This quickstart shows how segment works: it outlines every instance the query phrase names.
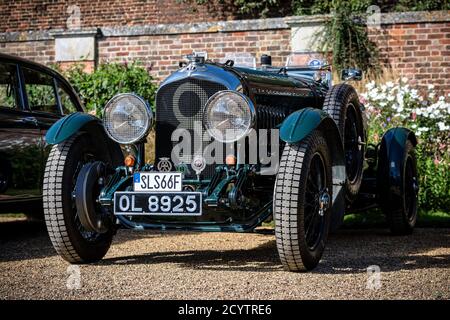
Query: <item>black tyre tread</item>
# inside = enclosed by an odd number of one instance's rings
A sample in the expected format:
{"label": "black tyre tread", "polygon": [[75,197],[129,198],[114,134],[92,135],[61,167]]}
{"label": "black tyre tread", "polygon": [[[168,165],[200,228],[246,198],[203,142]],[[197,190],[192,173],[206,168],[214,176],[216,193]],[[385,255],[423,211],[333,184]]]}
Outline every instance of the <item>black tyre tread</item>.
{"label": "black tyre tread", "polygon": [[[337,125],[340,133],[342,141],[344,141],[344,132],[345,120],[347,109],[340,106],[346,101],[350,101],[355,98],[358,99],[358,95],[355,89],[351,85],[344,83],[334,85],[331,89],[327,94],[324,101],[323,107],[323,111],[327,112]],[[353,200],[357,196],[362,180],[362,170],[360,176],[356,181],[354,186],[349,185],[348,180],[346,183],[346,193],[348,197],[349,195],[349,200]]]}
{"label": "black tyre tread", "polygon": [[[406,215],[405,210],[402,205],[402,210],[389,210],[389,212],[385,212],[388,218],[388,222],[392,233],[396,235],[408,235],[413,232],[414,226],[411,226]],[[414,151],[415,149],[411,141],[407,139],[405,146],[405,157],[404,161],[406,160],[406,156],[410,153],[412,153],[415,162],[415,155]],[[416,215],[417,218],[417,212]],[[415,220],[414,223],[415,224]]]}
{"label": "black tyre tread", "polygon": [[302,168],[304,154],[306,150],[304,145],[286,145],[281,158],[279,170],[276,180],[274,196],[275,230],[277,247],[281,262],[286,269],[302,271],[306,269],[301,257],[298,240],[298,233],[297,222],[298,216],[297,211],[298,195],[298,191],[300,184],[300,172]]}
{"label": "black tyre tread", "polygon": [[339,120],[344,119],[346,109],[340,108],[340,104],[344,101],[352,100],[348,97],[355,94],[357,98],[357,94],[354,88],[350,85],[344,83],[333,86],[326,96],[324,102],[323,106],[323,110],[329,114],[331,118],[335,121],[339,128],[341,135],[342,140],[344,133],[343,131],[344,127],[344,123]]}
{"label": "black tyre tread", "polygon": [[75,136],[57,145],[53,146],[49,155],[46,166],[44,175],[43,188],[44,215],[47,228],[50,239],[57,253],[66,260],[71,263],[84,263],[83,259],[78,255],[69,238],[67,227],[64,218],[62,199],[62,191],[64,164],[68,153],[72,144],[76,138]]}
{"label": "black tyre tread", "polygon": [[274,204],[274,215],[276,242],[279,255],[282,264],[285,269],[291,271],[304,271],[312,269],[306,265],[302,258],[302,249],[298,239],[303,239],[304,235],[299,233],[299,216],[298,212],[300,187],[302,188],[300,179],[305,156],[309,145],[313,143],[323,144],[327,145],[323,137],[312,134],[306,138],[299,144],[286,144],[280,161],[280,165],[275,184],[273,200]]}

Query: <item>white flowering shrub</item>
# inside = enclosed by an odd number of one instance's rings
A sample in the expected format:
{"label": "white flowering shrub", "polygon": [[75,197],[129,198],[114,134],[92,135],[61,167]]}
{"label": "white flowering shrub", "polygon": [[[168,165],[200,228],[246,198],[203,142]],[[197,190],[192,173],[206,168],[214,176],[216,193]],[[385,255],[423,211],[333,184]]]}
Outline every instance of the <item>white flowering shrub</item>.
{"label": "white flowering shrub", "polygon": [[366,92],[361,95],[361,102],[365,105],[369,128],[369,142],[376,144],[380,142],[383,134],[387,129],[398,126],[402,126],[412,129],[415,133],[419,141],[417,149],[419,171],[420,175],[420,203],[423,208],[450,211],[450,95],[444,96],[438,96],[433,85],[429,85],[427,89],[420,91],[410,86],[406,77],[394,82],[387,82],[383,84],[377,84],[372,81],[366,85]]}

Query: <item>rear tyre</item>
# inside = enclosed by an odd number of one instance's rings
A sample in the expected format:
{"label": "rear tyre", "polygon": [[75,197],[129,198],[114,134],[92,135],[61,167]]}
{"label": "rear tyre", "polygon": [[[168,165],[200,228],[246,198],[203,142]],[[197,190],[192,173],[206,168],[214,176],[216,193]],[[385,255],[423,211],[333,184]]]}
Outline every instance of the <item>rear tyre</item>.
{"label": "rear tyre", "polygon": [[385,204],[382,208],[387,217],[391,232],[396,235],[407,235],[412,233],[416,223],[417,219],[418,184],[417,165],[415,153],[415,149],[411,141],[407,139],[405,147],[405,151],[403,161],[400,192],[402,196],[383,200]]}
{"label": "rear tyre", "polygon": [[276,243],[281,262],[286,270],[293,271],[303,271],[310,270],[316,267],[322,256],[328,234],[330,219],[330,210],[332,186],[332,180],[329,150],[326,141],[321,132],[315,131],[298,144],[289,144],[285,146],[276,180],[274,191],[274,208]]}
{"label": "rear tyre", "polygon": [[52,147],[45,169],[43,192],[44,214],[46,224],[51,241],[58,254],[70,263],[86,263],[98,261],[104,257],[110,246],[114,232],[112,228],[104,233],[89,232],[83,227],[77,214],[75,200],[73,196],[77,177],[84,164],[98,160],[106,160],[99,150],[93,147],[87,134],[75,136],[59,144]]}
{"label": "rear tyre", "polygon": [[360,104],[357,92],[353,87],[347,84],[340,84],[333,87],[328,93],[325,99],[323,110],[327,112],[333,119],[338,126],[344,146],[346,170],[347,177],[345,187],[346,198],[350,201],[354,200],[358,194],[362,181],[363,172],[365,135],[360,108]]}

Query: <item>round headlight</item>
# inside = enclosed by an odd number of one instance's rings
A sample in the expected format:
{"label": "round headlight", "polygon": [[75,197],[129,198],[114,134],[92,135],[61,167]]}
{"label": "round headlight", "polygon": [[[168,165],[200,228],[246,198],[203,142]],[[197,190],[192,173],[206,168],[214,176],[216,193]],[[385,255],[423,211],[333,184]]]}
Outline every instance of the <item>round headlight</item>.
{"label": "round headlight", "polygon": [[210,136],[211,136],[218,141],[226,143],[237,141],[248,134],[254,125],[256,116],[255,115],[255,109],[252,102],[243,94],[238,92],[225,90],[216,93],[209,99],[205,107],[203,121],[206,129]]}
{"label": "round headlight", "polygon": [[111,99],[106,105],[104,111],[103,119],[106,132],[113,140],[121,144],[130,144],[141,140],[149,131],[153,117],[152,112],[146,102],[139,96],[132,94],[118,94]]}

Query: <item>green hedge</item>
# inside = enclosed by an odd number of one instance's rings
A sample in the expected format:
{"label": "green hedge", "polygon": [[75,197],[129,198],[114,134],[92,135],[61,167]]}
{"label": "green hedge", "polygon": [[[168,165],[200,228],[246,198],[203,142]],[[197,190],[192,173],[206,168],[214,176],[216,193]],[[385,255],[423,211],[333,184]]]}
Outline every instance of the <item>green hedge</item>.
{"label": "green hedge", "polygon": [[154,108],[154,99],[157,86],[149,72],[140,62],[136,61],[130,63],[103,63],[98,66],[95,71],[91,73],[87,73],[83,71],[83,65],[76,65],[64,72],[64,74],[81,97],[85,106],[89,112],[95,112],[99,117],[108,100],[118,93],[122,93],[133,92],[147,100]]}

